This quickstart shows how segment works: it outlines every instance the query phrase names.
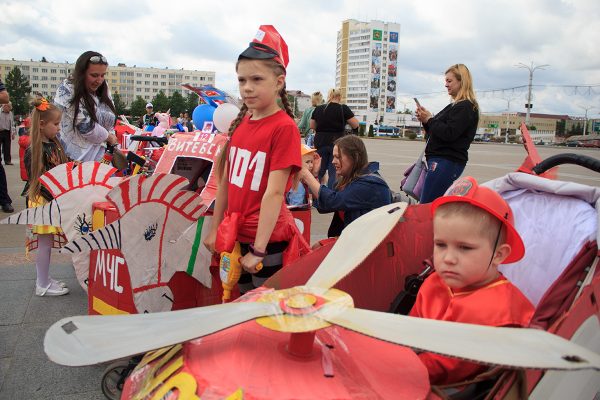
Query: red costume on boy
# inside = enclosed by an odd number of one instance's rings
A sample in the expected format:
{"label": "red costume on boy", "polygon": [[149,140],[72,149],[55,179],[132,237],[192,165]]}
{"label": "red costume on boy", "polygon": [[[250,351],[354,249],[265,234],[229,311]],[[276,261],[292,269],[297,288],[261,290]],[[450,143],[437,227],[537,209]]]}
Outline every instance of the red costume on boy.
{"label": "red costume on boy", "polygon": [[[523,327],[527,326],[534,313],[534,308],[530,301],[511,283],[502,275],[492,282],[478,289],[466,291],[458,290],[453,290],[445,284],[438,274],[434,273],[426,279],[418,293],[416,301],[410,313],[411,316],[440,320],[491,326],[506,327]],[[466,380],[486,370],[487,366],[455,358],[450,358],[435,354],[425,352],[418,355],[427,368],[432,384],[448,384]],[[439,340],[444,340],[442,333]]]}
{"label": "red costume on boy", "polygon": [[[245,243],[252,243],[255,238],[262,199],[267,187],[269,172],[276,170],[281,170],[291,167],[292,170],[285,189],[286,193],[290,189],[292,174],[301,168],[302,162],[300,154],[300,135],[294,121],[282,110],[270,116],[257,120],[252,120],[247,116],[237,128],[231,139],[229,150],[228,203],[224,218],[219,227],[216,242],[216,251],[231,251],[235,240]],[[289,245],[284,254],[284,265],[303,254],[309,251],[309,247],[296,227],[291,213],[282,201],[278,219],[269,242],[288,241]]]}

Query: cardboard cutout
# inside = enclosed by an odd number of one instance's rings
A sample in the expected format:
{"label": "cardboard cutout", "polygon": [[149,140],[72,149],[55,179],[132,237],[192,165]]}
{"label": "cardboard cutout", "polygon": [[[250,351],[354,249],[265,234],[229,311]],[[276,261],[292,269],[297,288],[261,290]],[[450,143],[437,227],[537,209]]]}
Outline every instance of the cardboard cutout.
{"label": "cardboard cutout", "polygon": [[[50,192],[54,196],[54,200],[38,207],[25,209],[4,219],[0,223],[7,224],[23,224],[59,226],[63,231],[67,239],[71,241],[89,233],[92,226],[92,206],[94,202],[105,201],[106,195],[113,187],[116,181],[112,176],[116,169],[105,164],[90,161],[78,164],[72,162],[60,165],[48,171],[40,177],[40,181]],[[83,288],[87,290],[89,255],[83,254],[73,258],[74,266],[77,278]]]}
{"label": "cardboard cutout", "polygon": [[107,194],[107,199],[115,206],[120,217],[117,221],[90,233],[88,238],[74,240],[65,246],[65,250],[73,252],[106,249],[119,249],[127,262],[136,308],[144,311],[153,312],[170,310],[173,302],[173,294],[167,285],[176,271],[185,271],[207,287],[211,287],[211,277],[208,269],[211,255],[201,244],[202,239],[208,230],[208,217],[201,217],[207,207],[202,203],[200,195],[192,191],[182,190],[189,184],[186,178],[170,174],[156,174],[150,177],[138,175],[122,182]]}

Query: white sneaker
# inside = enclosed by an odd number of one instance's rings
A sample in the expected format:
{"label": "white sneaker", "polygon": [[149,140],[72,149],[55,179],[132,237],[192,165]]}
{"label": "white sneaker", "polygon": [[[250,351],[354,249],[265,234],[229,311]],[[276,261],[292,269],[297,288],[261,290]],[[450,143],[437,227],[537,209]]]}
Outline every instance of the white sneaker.
{"label": "white sneaker", "polygon": [[63,288],[66,288],[67,286],[65,282],[60,280],[55,280],[54,278],[50,278],[50,282]]}
{"label": "white sneaker", "polygon": [[51,281],[47,287],[42,287],[36,284],[36,288],[35,293],[38,296],[58,296],[65,295],[69,293],[69,289],[67,287],[63,287]]}

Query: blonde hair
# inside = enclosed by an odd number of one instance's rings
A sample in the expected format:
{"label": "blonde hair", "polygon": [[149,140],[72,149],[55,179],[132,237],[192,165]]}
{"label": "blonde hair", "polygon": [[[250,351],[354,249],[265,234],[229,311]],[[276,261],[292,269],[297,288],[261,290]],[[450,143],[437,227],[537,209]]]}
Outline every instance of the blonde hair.
{"label": "blonde hair", "polygon": [[[228,133],[229,140],[225,143],[217,160],[217,169],[216,167],[217,178],[220,180],[225,171],[231,139],[236,129],[242,121],[248,110],[247,106],[244,102],[237,116],[231,124]],[[242,58],[236,62],[236,72],[240,63],[246,60],[254,60],[263,62],[271,69],[275,76],[286,75],[285,68],[280,64],[272,59],[254,59]],[[294,117],[293,111],[288,99],[287,94],[285,79],[284,84],[279,93],[281,104],[288,115],[293,119]]]}
{"label": "blonde hair", "polygon": [[[483,209],[466,202],[448,202],[441,205],[436,209],[434,217],[434,224],[436,218],[455,217],[460,217],[472,221],[473,225],[473,229],[479,229],[479,233],[488,238],[492,248],[495,244],[500,245],[505,243],[506,235],[506,227],[499,219]],[[500,229],[500,237],[498,235]]]}
{"label": "blonde hair", "polygon": [[331,88],[328,92],[328,102],[332,101],[334,99],[341,99],[341,89],[339,88]]}
{"label": "blonde hair", "polygon": [[452,73],[461,84],[461,86],[457,94],[454,98],[454,101],[457,102],[464,100],[469,100],[473,105],[475,110],[479,109],[477,100],[474,92],[473,85],[472,77],[468,68],[463,64],[455,64],[446,70],[445,74]]}
{"label": "blonde hair", "polygon": [[323,96],[320,91],[315,91],[311,96],[311,102],[313,107],[315,107],[323,103]]}
{"label": "blonde hair", "polygon": [[[54,104],[48,103],[42,96],[36,96],[31,103],[33,110],[31,114],[30,141],[30,156],[29,187],[27,194],[30,199],[37,199],[41,194],[41,185],[39,179],[42,174],[46,172],[43,157],[43,135],[41,131],[41,121],[47,123],[51,121],[55,121],[61,117],[62,112]],[[59,163],[69,162],[58,139],[56,137],[49,140],[57,145],[58,153]],[[41,105],[45,102],[45,107]],[[43,109],[42,111],[38,107]]]}

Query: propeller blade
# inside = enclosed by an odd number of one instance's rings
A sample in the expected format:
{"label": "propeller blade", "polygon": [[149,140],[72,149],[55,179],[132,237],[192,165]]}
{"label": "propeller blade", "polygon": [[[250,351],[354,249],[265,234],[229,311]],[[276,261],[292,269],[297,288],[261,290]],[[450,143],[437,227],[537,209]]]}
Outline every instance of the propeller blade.
{"label": "propeller blade", "polygon": [[545,331],[537,329],[493,327],[412,317],[353,308],[343,308],[334,305],[320,309],[317,314],[327,322],[382,340],[410,347],[416,350],[426,351],[492,365],[517,368],[571,370],[590,369],[600,370],[600,355],[579,345]]}
{"label": "propeller blade", "polygon": [[331,288],[340,280],[348,274],[369,256],[372,252],[390,232],[396,225],[404,213],[408,205],[407,203],[392,203],[392,204],[381,207],[361,216],[345,228],[336,243],[306,284],[309,287]]}
{"label": "propeller blade", "polygon": [[90,365],[131,356],[208,335],[224,329],[259,317],[273,315],[281,312],[277,305],[272,303],[229,303],[177,311],[143,314],[100,316],[77,316],[62,319],[51,326],[46,333],[44,341],[44,349],[49,358],[56,363],[68,366],[79,366]]}

